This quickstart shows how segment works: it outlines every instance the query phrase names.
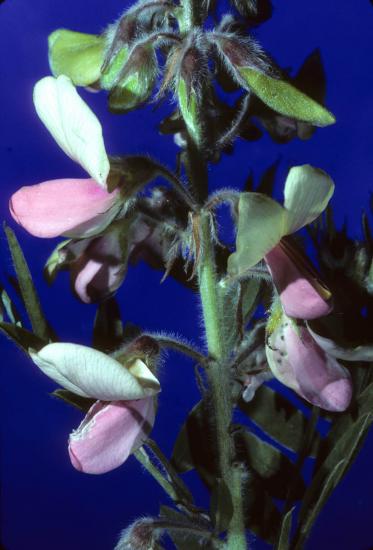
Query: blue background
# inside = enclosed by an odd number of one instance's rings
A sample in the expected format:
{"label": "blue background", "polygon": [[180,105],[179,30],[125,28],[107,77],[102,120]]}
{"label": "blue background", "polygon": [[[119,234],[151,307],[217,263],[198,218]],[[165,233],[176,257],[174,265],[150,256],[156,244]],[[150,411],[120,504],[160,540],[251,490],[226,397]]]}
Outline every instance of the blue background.
{"label": "blue background", "polygon": [[[113,547],[119,531],[140,515],[157,513],[159,502],[168,500],[132,457],[121,469],[99,477],[80,474],[70,466],[66,443],[69,432],[80,423],[81,414],[48,396],[55,386],[11,344],[1,338],[1,518],[2,540],[8,550],[38,549],[105,550]],[[278,189],[289,166],[306,162],[325,169],[336,180],[337,188],[333,200],[339,224],[347,216],[350,232],[358,236],[361,210],[368,204],[373,166],[372,46],[373,7],[368,0],[329,2],[318,0],[307,2],[275,1],[273,18],[257,30],[256,35],[281,66],[297,70],[307,55],[318,46],[321,50],[327,76],[327,104],[337,117],[338,125],[316,132],[311,141],[277,145],[267,136],[255,143],[239,142],[234,157],[224,157],[222,162],[211,170],[211,176],[222,185],[242,186],[251,168],[257,179],[265,168],[280,158]],[[21,186],[59,177],[82,176],[82,170],[67,158],[52,140],[35,114],[32,103],[32,87],[37,80],[49,73],[47,58],[47,35],[58,27],[97,34],[130,3],[117,0],[66,0],[58,2],[47,0],[6,0],[0,7],[0,57],[1,75],[0,98],[1,218],[10,221],[7,205],[11,193]],[[333,495],[314,529],[308,548],[329,548],[367,550],[372,547],[373,477],[371,471],[373,440],[371,435],[350,472]],[[131,270],[119,294],[124,319],[143,326],[148,330],[173,330],[197,342],[200,337],[200,308],[197,298],[170,279],[160,286],[160,273],[139,265]],[[172,167],[176,150],[171,137],[157,137],[157,123],[170,107],[167,103],[160,112],[148,107],[120,118],[107,114],[104,94],[90,95],[82,92],[103,123],[106,148],[111,154],[149,152]],[[60,275],[52,288],[48,288],[41,276],[42,266],[55,242],[38,240],[18,230],[47,314],[53,320],[62,340],[89,343],[95,307],[80,304],[70,295],[67,275]],[[160,410],[153,435],[167,453],[188,409],[198,398],[190,362],[171,352],[160,376],[163,387]],[[2,271],[12,271],[4,240],[1,236]],[[201,489],[201,503],[206,501]]]}

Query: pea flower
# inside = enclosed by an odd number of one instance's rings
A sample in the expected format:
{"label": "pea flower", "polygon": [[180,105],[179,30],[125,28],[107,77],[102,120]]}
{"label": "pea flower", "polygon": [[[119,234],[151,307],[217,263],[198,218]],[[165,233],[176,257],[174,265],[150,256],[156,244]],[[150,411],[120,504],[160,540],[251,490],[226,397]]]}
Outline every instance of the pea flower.
{"label": "pea flower", "polygon": [[327,346],[323,350],[323,343],[321,339],[316,340],[310,330],[305,326],[296,323],[283,314],[276,328],[267,336],[266,353],[268,364],[274,376],[284,384],[292,389],[309,402],[328,411],[340,412],[345,410],[349,405],[352,395],[352,385],[350,375],[347,369],[340,365],[333,354],[333,346]]}
{"label": "pea flower", "polygon": [[73,466],[80,471],[93,474],[105,473],[121,465],[129,455],[142,445],[154,423],[155,415],[154,395],[160,391],[159,382],[142,360],[138,358],[133,360],[129,366],[125,366],[115,359],[97,350],[81,345],[69,343],[53,343],[47,345],[37,352],[30,350],[30,355],[35,364],[48,376],[64,388],[80,396],[97,399],[78,428],[72,432],[69,438],[69,454]]}
{"label": "pea flower", "polygon": [[45,238],[49,238],[64,235],[71,237],[87,237],[98,234],[108,226],[118,213],[121,207],[119,191],[109,193],[106,186],[110,165],[103,141],[101,124],[86,103],[81,99],[71,81],[68,77],[62,75],[57,78],[47,77],[39,81],[34,87],[34,105],[40,118],[63,151],[86,170],[91,177],[87,179],[72,178],[47,181],[34,185],[22,187],[10,198],[10,211],[14,219],[32,235]]}
{"label": "pea flower", "polygon": [[238,212],[239,216],[236,244],[236,251],[228,258],[228,274],[233,277],[241,277],[247,275],[253,266],[264,259],[279,294],[285,313],[289,316],[305,320],[318,318],[330,312],[331,308],[330,300],[331,294],[319,281],[305,260],[295,253],[283,238],[297,231],[317,218],[326,207],[333,193],[334,185],[330,177],[325,173],[308,165],[292,167],[286,180],[284,192],[284,207],[266,195],[259,193],[242,193],[239,200]]}

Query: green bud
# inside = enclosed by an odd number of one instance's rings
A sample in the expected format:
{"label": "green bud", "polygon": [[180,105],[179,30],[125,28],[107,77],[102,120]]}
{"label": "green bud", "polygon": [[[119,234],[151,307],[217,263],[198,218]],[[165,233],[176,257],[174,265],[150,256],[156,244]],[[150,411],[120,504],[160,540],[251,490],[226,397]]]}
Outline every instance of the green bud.
{"label": "green bud", "polygon": [[54,76],[58,76],[63,74],[69,77],[76,86],[88,86],[99,80],[101,75],[101,68],[104,58],[105,43],[103,36],[85,34],[64,29],[58,29],[51,34],[48,39],[49,53],[49,62],[51,70]]}
{"label": "green bud", "polygon": [[154,86],[157,70],[157,61],[154,51],[152,47],[140,44],[131,51],[130,56],[128,47],[124,46],[116,55],[103,74],[100,81],[102,88],[110,90],[109,101],[109,107],[112,112],[125,112],[133,109],[148,99]]}
{"label": "green bud", "polygon": [[197,99],[193,90],[188,94],[186,82],[183,78],[180,78],[178,85],[178,97],[180,110],[189,133],[192,138],[197,144],[201,142],[202,136],[201,127],[199,121]]}
{"label": "green bud", "polygon": [[273,78],[249,67],[237,67],[241,76],[247,84],[248,89],[252,90],[265,104],[275,111],[288,117],[310,123],[315,126],[323,127],[335,123],[335,116],[315,101],[285,81]]}
{"label": "green bud", "polygon": [[103,89],[110,90],[117,84],[118,76],[122,70],[124,65],[126,64],[128,60],[129,50],[128,46],[123,46],[115,56],[103,73],[101,76],[100,84]]}

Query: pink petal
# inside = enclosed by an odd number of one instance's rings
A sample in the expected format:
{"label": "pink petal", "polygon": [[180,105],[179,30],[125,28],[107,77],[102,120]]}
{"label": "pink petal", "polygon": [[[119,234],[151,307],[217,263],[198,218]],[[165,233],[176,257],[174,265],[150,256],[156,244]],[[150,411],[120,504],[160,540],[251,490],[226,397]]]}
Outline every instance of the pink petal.
{"label": "pink petal", "polygon": [[69,453],[72,464],[78,470],[86,473],[97,474],[105,473],[118,467],[127,459],[130,454],[142,445],[153,426],[155,417],[154,399],[150,397],[134,401],[118,401],[109,403],[98,401],[93,405],[76,431],[72,432],[69,439]]}
{"label": "pink petal", "polygon": [[310,265],[307,264],[305,259],[282,241],[265,256],[266,262],[274,283],[280,296],[281,302],[286,315],[299,319],[310,320],[326,315],[331,312],[330,292],[323,286],[319,282],[316,275]]}
{"label": "pink petal", "polygon": [[117,290],[122,283],[126,273],[127,267],[127,261],[124,244],[119,231],[110,228],[106,234],[94,239],[73,266],[71,273],[75,292],[82,301],[86,303],[96,302],[104,299]]}
{"label": "pink petal", "polygon": [[316,342],[305,327],[299,327],[300,335],[297,334],[290,324],[284,329],[284,334],[288,357],[290,363],[293,369],[294,375],[299,386],[301,395],[313,404],[330,411],[344,411],[349,405],[352,395],[352,385],[348,371],[339,364],[337,360],[326,354]]}
{"label": "pink petal", "polygon": [[334,359],[325,353],[316,342],[306,328],[299,326],[296,331],[288,320],[269,337],[266,349],[268,363],[274,375],[284,384],[292,389],[309,402],[324,409],[335,412],[345,410],[349,405],[352,395],[352,387],[349,372]]}
{"label": "pink petal", "polygon": [[38,237],[49,238],[62,235],[79,237],[91,235],[107,226],[116,214],[117,192],[109,193],[93,179],[60,179],[48,181],[35,185],[22,187],[10,199],[10,211],[14,219],[31,234]]}

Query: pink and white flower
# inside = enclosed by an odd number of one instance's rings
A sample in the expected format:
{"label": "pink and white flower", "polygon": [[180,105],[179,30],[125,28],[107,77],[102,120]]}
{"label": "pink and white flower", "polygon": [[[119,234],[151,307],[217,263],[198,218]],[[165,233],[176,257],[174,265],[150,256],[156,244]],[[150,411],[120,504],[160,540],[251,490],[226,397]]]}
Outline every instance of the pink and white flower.
{"label": "pink and white flower", "polygon": [[303,319],[314,319],[331,312],[330,292],[322,286],[305,261],[298,261],[291,249],[282,238],[293,233],[315,220],[325,209],[334,191],[334,185],[330,177],[325,173],[308,165],[291,168],[285,184],[284,195],[284,206],[282,206],[268,196],[258,193],[241,193],[239,201],[239,215],[236,250],[228,259],[228,273],[235,278],[247,275],[252,267],[264,259],[271,274],[274,284],[278,291],[285,313],[292,317]]}
{"label": "pink and white flower", "polygon": [[141,359],[136,359],[127,367],[115,359],[97,350],[81,345],[69,343],[52,343],[44,347],[38,352],[30,350],[30,355],[35,364],[48,376],[64,388],[80,396],[97,399],[78,428],[72,432],[69,438],[69,453],[72,464],[77,469],[85,473],[98,474],[107,472],[121,465],[128,457],[133,452],[143,444],[153,426],[155,417],[155,402],[154,397],[160,390],[159,381]]}
{"label": "pink and white flower", "polygon": [[35,185],[22,187],[10,198],[10,211],[14,219],[30,233],[39,237],[48,238],[64,235],[72,237],[85,237],[98,234],[108,226],[118,213],[122,205],[118,191],[109,193],[106,186],[110,165],[103,141],[101,124],[95,115],[79,95],[68,77],[62,75],[57,78],[47,77],[39,81],[34,87],[34,105],[40,118],[61,148],[69,157],[81,165],[89,173],[90,179],[65,178],[47,181]]}

